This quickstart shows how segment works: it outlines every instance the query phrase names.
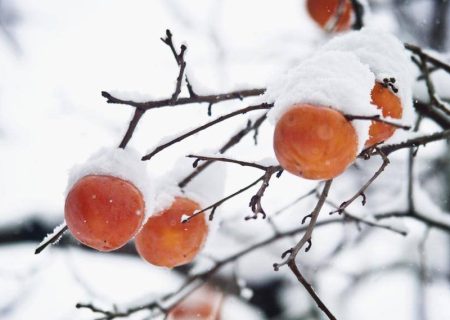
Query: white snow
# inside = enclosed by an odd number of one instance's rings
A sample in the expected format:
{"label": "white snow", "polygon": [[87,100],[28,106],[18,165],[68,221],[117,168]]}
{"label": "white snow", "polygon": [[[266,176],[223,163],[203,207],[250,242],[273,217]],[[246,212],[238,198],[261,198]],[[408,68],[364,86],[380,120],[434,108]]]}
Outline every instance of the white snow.
{"label": "white snow", "polygon": [[[292,69],[286,74],[269,85],[263,99],[268,102],[274,102],[274,107],[269,111],[268,118],[273,124],[287,111],[295,104],[306,103],[335,109],[347,114],[368,116],[378,114],[377,109],[370,103],[371,99],[370,94],[375,82],[375,77],[366,64],[362,64],[355,54],[348,52],[327,50],[320,52],[300,63],[296,68]],[[359,150],[362,150],[368,137],[368,131],[371,121],[353,121],[352,123],[358,134]]]}
{"label": "white snow", "polygon": [[397,94],[401,101],[403,108],[403,113],[402,118],[406,124],[411,124],[413,118],[412,97],[412,86],[414,79],[414,66],[411,61],[410,56],[402,44],[395,36],[390,33],[379,30],[379,28],[366,27],[358,31],[354,31],[341,35],[335,37],[322,47],[321,51],[337,51],[350,52],[354,53],[363,64],[366,64],[375,75],[377,81],[382,82],[384,78],[390,78],[392,77],[396,79],[395,85],[399,90]]}
{"label": "white snow", "polygon": [[128,100],[136,102],[141,102],[154,101],[155,97],[152,96],[147,93],[137,91],[133,91],[113,90],[106,91],[114,97],[123,100]]}
{"label": "white snow", "polygon": [[[55,236],[66,226],[65,222],[64,222],[59,225],[57,225],[51,233],[47,234],[37,247],[39,247],[45,243],[50,239]],[[62,233],[56,240],[51,243],[53,245],[57,244],[63,235]]]}
{"label": "white snow", "polygon": [[188,220],[190,217],[190,215],[183,214],[181,217],[180,222],[184,222]]}
{"label": "white snow", "polygon": [[[223,198],[226,172],[224,163],[218,162],[212,164],[201,173],[193,179],[181,190],[178,185],[182,180],[192,173],[194,169],[192,165],[195,159],[182,157],[175,164],[172,170],[160,177],[155,181],[155,189],[159,191],[155,194],[153,212],[155,213],[159,212],[169,207],[173,201],[175,197],[186,197],[198,203],[202,209]],[[216,232],[218,227],[218,221],[217,217],[212,221],[209,220],[209,210],[204,215],[209,228],[209,235],[208,239],[212,237],[212,234]],[[188,215],[184,214],[181,218],[181,221],[188,219]]]}
{"label": "white snow", "polygon": [[88,160],[81,164],[75,165],[70,171],[66,193],[68,193],[75,183],[84,176],[91,175],[110,175],[130,182],[138,188],[143,195],[146,207],[146,219],[153,212],[154,202],[154,180],[148,175],[145,163],[141,161],[141,156],[134,149],[130,148],[123,149],[119,148],[102,148],[92,155]]}

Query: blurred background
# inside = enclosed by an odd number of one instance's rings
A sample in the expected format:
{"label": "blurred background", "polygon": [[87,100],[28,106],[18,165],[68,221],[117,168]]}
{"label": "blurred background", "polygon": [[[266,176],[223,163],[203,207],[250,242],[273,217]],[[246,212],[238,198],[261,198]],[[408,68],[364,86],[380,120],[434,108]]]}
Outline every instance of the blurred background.
{"label": "blurred background", "polygon": [[[302,60],[333,36],[324,32],[309,17],[303,0],[267,1],[196,0],[192,1],[170,0],[64,0],[0,0],[0,319],[92,319],[100,317],[89,310],[75,309],[75,303],[91,303],[109,309],[138,305],[177,289],[193,268],[202,268],[273,235],[299,225],[303,216],[310,212],[317,200],[313,195],[278,213],[284,207],[316,187],[317,183],[296,178],[286,173],[272,181],[263,199],[265,210],[272,219],[244,220],[251,212],[247,205],[256,187],[219,207],[206,247],[193,265],[169,270],[149,265],[138,257],[132,244],[114,253],[100,253],[81,246],[66,233],[60,243],[35,256],[33,251],[44,236],[63,221],[64,198],[69,170],[102,147],[117,146],[124,134],[133,111],[131,107],[106,103],[100,92],[104,90],[121,96],[150,100],[171,97],[178,68],[168,47],[161,42],[167,28],[173,32],[175,44],[187,44],[187,74],[197,94],[221,93],[239,89],[263,88],[276,76]],[[306,276],[338,319],[450,320],[450,215],[450,154],[447,144],[441,140],[420,150],[415,159],[414,174],[416,205],[423,213],[442,222],[443,227],[436,228],[415,219],[391,218],[382,222],[408,232],[406,237],[381,228],[373,228],[351,222],[334,223],[316,229],[313,247],[309,253],[299,256],[300,265]],[[323,319],[313,301],[287,268],[274,272],[271,264],[280,261],[280,254],[299,240],[297,234],[262,247],[228,265],[211,278],[210,285],[224,294],[221,319]],[[369,24],[396,34],[402,41],[419,45],[444,61],[450,62],[450,2],[446,0],[372,0],[366,17]],[[146,113],[129,145],[143,154],[157,146],[161,140],[210,120],[205,103],[158,109]],[[367,193],[367,206],[355,202],[348,210],[353,214],[362,217],[405,210],[407,203],[408,150],[392,154],[391,164]],[[245,115],[216,126],[162,152],[148,162],[147,166],[152,175],[162,178],[184,155],[216,150],[256,115]],[[360,160],[335,182],[329,201],[338,204],[352,196],[379,166],[379,159]],[[271,125],[265,122],[260,129],[256,146],[251,133],[226,154],[249,162],[273,157]],[[254,181],[261,173],[229,164],[224,176],[209,183],[224,186],[224,193],[210,194],[211,199],[219,199]],[[450,74],[438,70],[431,74],[436,90],[443,101],[450,101]],[[221,102],[212,107],[212,118],[249,105],[253,100]],[[428,101],[424,80],[418,80],[413,93],[418,101]],[[440,126],[425,118],[418,131],[425,134],[438,131]],[[129,319],[148,319],[148,313],[133,314]],[[332,219],[326,214],[334,208],[329,203],[320,219]],[[392,141],[404,138],[405,133],[398,130]]]}

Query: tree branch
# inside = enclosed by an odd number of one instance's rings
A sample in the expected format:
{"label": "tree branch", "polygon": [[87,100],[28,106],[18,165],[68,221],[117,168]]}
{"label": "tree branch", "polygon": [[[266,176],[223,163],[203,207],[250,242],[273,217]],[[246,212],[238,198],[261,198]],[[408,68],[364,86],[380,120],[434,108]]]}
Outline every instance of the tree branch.
{"label": "tree branch", "polygon": [[[313,211],[310,215],[310,221],[307,228],[305,233],[295,247],[291,248],[282,254],[282,259],[288,254],[288,258],[284,261],[280,263],[276,263],[272,266],[274,266],[275,271],[278,271],[281,266],[289,264],[293,260],[295,264],[295,260],[298,253],[306,243],[310,243],[313,231],[317,221],[320,212],[324,204],[331,186],[333,180],[328,180],[325,184],[323,190],[315,207]],[[311,245],[310,245],[306,249],[307,252]]]}
{"label": "tree branch", "polygon": [[365,191],[373,182],[384,170],[386,167],[390,162],[389,160],[383,152],[379,149],[377,149],[377,153],[381,156],[383,161],[381,166],[380,167],[375,173],[360,189],[357,193],[348,200],[343,202],[339,207],[337,210],[331,212],[330,214],[336,213],[340,214],[353,202],[359,197],[362,197],[362,204],[365,205],[366,201]]}
{"label": "tree branch", "polygon": [[107,103],[128,105],[140,109],[147,110],[165,107],[170,107],[189,104],[202,103],[214,104],[225,101],[238,99],[241,100],[244,98],[258,96],[265,92],[265,88],[260,89],[241,90],[233,91],[225,93],[210,95],[198,95],[187,97],[182,97],[173,102],[172,98],[145,102],[138,102],[130,100],[125,100],[115,97],[111,94],[103,90],[101,95],[107,99]]}
{"label": "tree branch", "polygon": [[393,127],[405,130],[409,130],[412,128],[409,126],[403,125],[399,123],[387,120],[380,117],[380,115],[368,116],[364,116],[354,115],[344,114],[345,118],[350,121],[357,120],[369,120],[386,124],[393,126]]}
{"label": "tree branch", "polygon": [[[239,131],[234,135],[220,148],[218,153],[223,154],[232,147],[239,143],[246,135],[252,131],[255,131],[255,136],[258,129],[265,120],[267,115],[265,112],[263,115],[255,120],[253,124],[250,120],[247,123],[246,127]],[[211,164],[215,161],[207,161],[200,165],[190,174],[181,181],[178,185],[180,188],[184,188],[188,183],[204,170]]]}
{"label": "tree branch", "polygon": [[149,160],[155,155],[165,149],[176,143],[181,141],[195,134],[212,126],[216,124],[224,121],[230,118],[253,111],[267,109],[271,108],[273,106],[270,104],[263,103],[258,105],[246,107],[220,117],[203,125],[192,130],[166,143],[161,145],[156,148],[151,152],[143,157],[142,158],[143,161]]}

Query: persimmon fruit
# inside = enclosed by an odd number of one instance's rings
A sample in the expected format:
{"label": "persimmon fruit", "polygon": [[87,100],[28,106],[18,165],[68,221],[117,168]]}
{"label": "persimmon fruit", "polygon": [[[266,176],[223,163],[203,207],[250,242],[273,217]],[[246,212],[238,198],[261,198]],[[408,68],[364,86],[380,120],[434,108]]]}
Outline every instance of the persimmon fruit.
{"label": "persimmon fruit", "polygon": [[346,119],[342,113],[331,108],[307,104],[296,104],[283,114],[276,124],[274,135],[274,151],[281,166],[290,173],[307,179],[318,180],[328,180],[339,175],[356,159],[358,142],[357,134],[351,123]]}
{"label": "persimmon fruit", "polygon": [[168,315],[168,320],[190,320],[194,319],[211,320],[220,320],[220,313],[224,298],[222,293],[207,286],[205,286],[198,289],[189,295],[183,300],[173,309],[172,309]]}
{"label": "persimmon fruit", "polygon": [[68,227],[75,238],[85,245],[100,251],[109,251],[117,249],[125,244],[137,233],[143,222],[145,210],[145,204],[144,199],[140,191],[130,182],[113,176],[103,175],[87,175],[78,180],[72,187],[66,198],[65,205],[65,220]]}
{"label": "persimmon fruit", "polygon": [[[383,117],[390,117],[396,119],[400,119],[402,116],[402,106],[399,97],[386,86],[381,83],[376,82],[371,92],[372,103],[379,109],[381,110]],[[365,147],[369,147],[384,141],[393,135],[396,129],[394,126],[380,122],[372,121],[369,131],[369,137],[365,144]]]}
{"label": "persimmon fruit", "polygon": [[[338,13],[339,4],[341,0],[307,0],[307,10],[312,19],[323,28],[326,28],[328,23],[330,23],[336,17],[337,21],[332,31],[344,31],[349,29],[350,27],[352,15],[353,10],[352,5],[350,0],[344,0],[343,9],[342,13]],[[335,16],[339,14],[339,18]]]}
{"label": "persimmon fruit", "polygon": [[137,250],[140,256],[152,264],[170,268],[186,264],[192,261],[202,248],[208,234],[208,226],[203,212],[189,221],[183,223],[182,220],[183,215],[192,215],[195,211],[200,210],[199,204],[185,197],[176,197],[169,208],[162,211],[151,216],[136,237],[135,242]]}

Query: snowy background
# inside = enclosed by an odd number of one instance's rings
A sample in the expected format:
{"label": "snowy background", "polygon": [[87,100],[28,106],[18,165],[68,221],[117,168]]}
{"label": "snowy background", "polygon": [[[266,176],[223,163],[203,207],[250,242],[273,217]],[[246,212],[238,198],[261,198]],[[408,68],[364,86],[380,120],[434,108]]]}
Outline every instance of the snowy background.
{"label": "snowy background", "polygon": [[[266,87],[273,77],[299,63],[330,39],[308,17],[303,1],[162,0],[65,0],[0,0],[0,319],[92,319],[96,316],[89,311],[74,309],[77,302],[94,303],[104,307],[135,305],[177,289],[186,273],[186,269],[172,271],[152,266],[132,254],[94,252],[77,245],[53,246],[36,257],[33,252],[38,242],[35,235],[61,223],[69,170],[101,148],[119,145],[133,111],[131,107],[106,103],[100,92],[104,90],[124,97],[155,99],[171,97],[178,70],[170,51],[160,40],[167,28],[171,29],[176,44],[187,44],[187,73],[197,94],[221,93],[237,89]],[[448,233],[412,219],[398,219],[382,222],[409,232],[405,237],[383,229],[363,227],[361,232],[354,223],[337,223],[317,228],[311,252],[298,256],[304,272],[338,319],[352,320],[391,319],[399,320],[450,319],[450,250]],[[297,237],[280,240],[247,256],[221,271],[219,284],[238,275],[251,288],[240,295],[227,294],[222,319],[322,319],[312,301],[287,268],[275,274],[271,264],[280,261],[280,254],[295,243]],[[216,213],[215,226],[197,266],[204,267],[213,258],[223,258],[273,234],[271,225],[262,219],[243,221],[251,212],[247,206],[255,188],[220,207]],[[397,35],[401,40],[440,50],[444,59],[450,60],[445,52],[448,34],[437,45],[425,30],[432,32],[436,22],[433,1],[386,1],[369,1],[373,9],[370,23]],[[436,142],[419,151],[416,163],[416,205],[422,213],[450,225],[445,209],[450,209],[450,156],[445,142]],[[129,145],[144,155],[163,140],[208,121],[207,103],[157,109],[146,113]],[[153,177],[160,180],[187,154],[206,154],[222,145],[252,117],[256,114],[234,118],[173,146],[157,155],[145,165]],[[356,202],[348,209],[353,215],[368,217],[373,214],[404,210],[406,203],[407,150],[392,155],[391,164],[371,188],[365,208]],[[263,199],[264,208],[270,215],[315,187],[318,183],[299,179],[284,172],[280,179],[273,179]],[[337,204],[352,196],[379,166],[379,159],[374,159],[351,168],[335,181],[329,200]],[[259,178],[260,171],[226,164],[226,177],[214,179],[208,196],[213,202]],[[272,158],[272,124],[264,123],[259,133],[259,143],[256,147],[251,134],[226,154],[230,157],[250,161]],[[301,219],[314,207],[317,199],[313,196],[272,218],[279,230],[287,230],[300,224]],[[212,107],[213,118],[247,106],[253,99],[218,103]],[[433,74],[437,91],[443,98],[450,98],[450,75],[439,71]],[[438,131],[440,127],[425,119],[419,131],[426,133]],[[415,87],[414,96],[427,100],[423,82]],[[322,219],[328,219],[332,207],[325,207]],[[398,131],[394,139],[402,139],[405,133]],[[223,173],[223,165],[215,165],[215,171]]]}

